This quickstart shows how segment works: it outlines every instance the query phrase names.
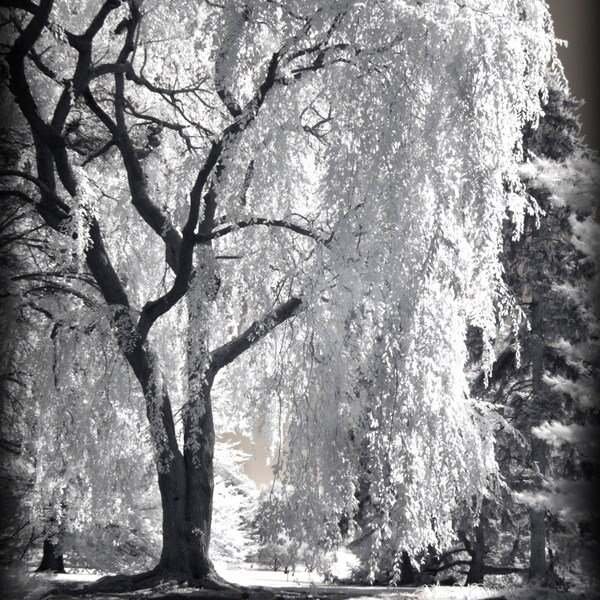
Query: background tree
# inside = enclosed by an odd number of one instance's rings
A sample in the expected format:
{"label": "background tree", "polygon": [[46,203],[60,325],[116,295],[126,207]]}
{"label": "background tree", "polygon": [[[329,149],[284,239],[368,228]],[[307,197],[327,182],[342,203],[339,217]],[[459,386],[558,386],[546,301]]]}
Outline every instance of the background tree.
{"label": "background tree", "polygon": [[[574,481],[595,479],[594,458],[579,454],[576,446],[562,446],[552,432],[551,421],[559,428],[592,426],[598,421],[593,399],[598,375],[596,361],[598,337],[597,313],[590,292],[597,284],[597,251],[591,239],[597,230],[598,159],[579,142],[579,127],[572,112],[577,103],[570,99],[564,83],[554,76],[544,116],[539,127],[526,133],[527,161],[523,166],[524,180],[541,210],[524,219],[525,235],[515,238],[513,228],[508,228],[503,258],[507,279],[516,296],[520,298],[526,320],[518,334],[505,327],[498,340],[500,357],[493,369],[488,391],[482,389],[482,378],[475,382],[483,395],[495,403],[505,420],[497,435],[497,454],[500,470],[510,489],[490,500],[491,518],[486,526],[479,525],[480,553],[488,554],[487,560],[506,565],[516,560],[516,567],[528,565],[530,577],[549,582],[556,579],[556,571],[566,574],[580,560],[567,555],[568,537],[578,538],[577,519],[594,520],[589,508],[581,512],[581,501],[562,495],[563,502],[540,501],[550,490],[573,486],[583,488]],[[528,498],[528,503],[514,502],[517,498]]]}

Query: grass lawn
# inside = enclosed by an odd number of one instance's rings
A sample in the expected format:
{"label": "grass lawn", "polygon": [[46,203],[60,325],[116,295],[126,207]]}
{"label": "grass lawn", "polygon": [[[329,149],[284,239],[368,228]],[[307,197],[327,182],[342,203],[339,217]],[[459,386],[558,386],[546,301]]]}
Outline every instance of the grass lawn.
{"label": "grass lawn", "polygon": [[233,569],[222,566],[218,570],[225,579],[244,588],[219,593],[171,585],[125,594],[76,594],[75,590],[85,584],[95,582],[101,576],[83,573],[60,575],[37,574],[27,568],[2,570],[2,600],[40,600],[47,598],[66,600],[77,597],[86,599],[99,598],[106,600],[184,600],[194,598],[230,600],[247,598],[251,600],[369,600],[375,598],[386,600],[482,600],[487,599],[522,600],[600,600],[600,595],[592,592],[566,592],[542,588],[524,587],[515,587],[500,589],[478,586],[461,587],[430,586],[403,588],[352,586],[340,586],[324,583],[317,575],[301,570],[287,574],[281,571],[272,571],[250,566],[240,569]]}

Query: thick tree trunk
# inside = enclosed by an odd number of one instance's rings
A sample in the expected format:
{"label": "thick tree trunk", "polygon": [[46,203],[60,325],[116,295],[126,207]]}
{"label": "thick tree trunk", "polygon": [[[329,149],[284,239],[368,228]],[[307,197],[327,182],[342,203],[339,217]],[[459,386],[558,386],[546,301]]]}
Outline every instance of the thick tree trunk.
{"label": "thick tree trunk", "polygon": [[[224,586],[216,576],[208,556],[212,513],[214,434],[210,392],[216,370],[230,363],[280,323],[293,316],[303,303],[299,298],[292,298],[276,307],[268,316],[255,322],[237,337],[221,347],[209,365],[208,337],[211,309],[219,289],[219,279],[214,254],[209,241],[197,245],[194,273],[190,253],[197,242],[195,229],[208,240],[215,226],[216,196],[214,185],[224,170],[223,149],[231,149],[255,117],[269,91],[276,83],[280,54],[273,54],[266,77],[244,110],[244,119],[236,119],[212,146],[190,192],[190,207],[188,219],[180,235],[165,211],[152,201],[148,193],[144,168],[137,158],[123,111],[124,103],[125,73],[115,70],[114,119],[99,106],[87,86],[92,77],[90,58],[95,37],[112,11],[118,9],[120,2],[104,1],[84,34],[69,39],[78,56],[71,87],[65,89],[47,122],[39,111],[28,81],[26,58],[50,21],[53,0],[41,0],[7,55],[10,89],[31,131],[34,144],[40,200],[36,207],[41,217],[56,231],[64,232],[73,214],[71,205],[62,199],[64,190],[72,200],[78,197],[78,181],[67,151],[65,126],[76,99],[82,100],[104,125],[121,154],[123,173],[127,175],[132,204],[147,225],[164,240],[167,261],[175,276],[172,288],[164,295],[145,304],[141,312],[132,310],[127,293],[106,251],[100,225],[93,214],[87,215],[89,242],[85,251],[87,264],[111,313],[117,341],[143,390],[150,429],[155,449],[163,513],[163,546],[159,565],[149,573],[113,578],[93,586],[96,591],[113,589],[115,585],[126,591],[146,586],[157,578],[170,577],[195,582],[206,587]],[[184,407],[184,450],[180,450],[167,388],[157,359],[151,350],[146,338],[154,322],[185,295],[189,304],[188,397]],[[135,2],[130,4],[130,18],[124,20],[125,41],[119,53],[118,63],[125,64],[135,48],[135,32],[142,16]],[[228,108],[238,116],[241,111],[223,88],[219,93]]]}
{"label": "thick tree trunk", "polygon": [[36,570],[36,572],[46,572],[65,573],[64,561],[62,553],[58,545],[48,539],[44,539],[43,546],[43,554],[41,562],[39,566]]}
{"label": "thick tree trunk", "polygon": [[545,517],[545,510],[530,510],[530,556],[529,579],[545,579],[547,571],[546,554],[545,540],[546,536]]}
{"label": "thick tree trunk", "polygon": [[411,558],[408,552],[403,550],[401,554],[401,568],[400,585],[411,585],[415,584],[416,580],[417,572],[415,568],[412,563]]}
{"label": "thick tree trunk", "polygon": [[206,384],[199,391],[196,387],[193,400],[188,399],[184,412],[184,454],[179,448],[169,396],[158,362],[146,344],[126,354],[144,392],[150,429],[157,455],[158,480],[163,515],[162,528],[163,546],[158,566],[146,576],[153,578],[186,581],[202,587],[224,587],[227,583],[217,577],[208,556],[210,537],[210,523],[212,514],[213,460],[215,438],[210,401],[210,385]]}
{"label": "thick tree trunk", "polygon": [[169,472],[159,472],[159,486],[161,494],[163,517],[163,546],[158,567],[159,574],[182,580],[202,583],[205,579],[214,576],[214,570],[208,556],[208,547],[210,536],[210,526],[205,519],[198,518],[199,514],[211,513],[212,507],[212,494],[200,495],[194,492],[195,485],[191,481],[184,462],[181,457],[171,463]]}
{"label": "thick tree trunk", "polygon": [[466,585],[473,584],[483,584],[484,580],[485,570],[484,560],[485,556],[485,541],[483,524],[481,520],[479,526],[475,527],[475,538],[471,546],[471,561],[466,581]]}
{"label": "thick tree trunk", "polygon": [[[199,431],[193,434],[194,443],[186,444],[184,455],[187,489],[187,518],[192,527],[190,534],[194,540],[194,545],[197,549],[197,561],[202,564],[203,577],[213,569],[208,557],[211,535],[214,482],[214,473],[213,468],[215,437],[212,410],[210,404],[210,392],[207,388],[204,405],[205,411],[200,421]],[[188,441],[193,438],[190,434]]]}
{"label": "thick tree trunk", "polygon": [[187,298],[188,314],[187,366],[188,374],[187,400],[183,412],[183,432],[184,442],[183,457],[177,447],[172,450],[173,458],[167,472],[159,472],[159,485],[162,499],[163,515],[163,547],[158,569],[199,583],[205,587],[211,587],[218,582],[223,583],[216,575],[209,557],[213,501],[214,479],[213,467],[215,438],[211,399],[211,391],[214,375],[209,366],[208,343],[208,328],[211,306],[218,290],[218,281],[212,248],[205,246],[196,250],[196,275],[193,279]]}

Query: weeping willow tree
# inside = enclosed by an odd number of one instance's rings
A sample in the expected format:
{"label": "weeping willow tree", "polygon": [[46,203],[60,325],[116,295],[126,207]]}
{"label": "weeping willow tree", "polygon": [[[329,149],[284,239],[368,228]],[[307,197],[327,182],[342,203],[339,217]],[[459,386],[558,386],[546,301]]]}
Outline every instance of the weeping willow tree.
{"label": "weeping willow tree", "polygon": [[514,310],[503,282],[499,258],[502,222],[511,217],[519,227],[526,213],[537,210],[519,181],[522,129],[539,119],[547,63],[556,64],[552,24],[542,0],[339,1],[164,2],[141,0],[7,2],[4,29],[7,40],[8,95],[15,118],[8,140],[22,149],[18,166],[2,170],[2,195],[28,204],[54,233],[58,270],[75,266],[90,276],[99,311],[142,390],[154,446],[162,508],[162,551],[157,566],[147,573],[108,585],[147,586],[168,577],[207,587],[224,585],[210,562],[215,426],[248,429],[260,424],[274,449],[280,474],[295,486],[295,530],[306,539],[339,539],[339,515],[356,528],[357,481],[368,475],[370,552],[375,561],[385,539],[410,549],[449,540],[452,508],[477,499],[495,470],[491,416],[469,396],[464,374],[466,326],[472,324],[483,330],[485,369],[493,363],[492,342],[498,319]]}

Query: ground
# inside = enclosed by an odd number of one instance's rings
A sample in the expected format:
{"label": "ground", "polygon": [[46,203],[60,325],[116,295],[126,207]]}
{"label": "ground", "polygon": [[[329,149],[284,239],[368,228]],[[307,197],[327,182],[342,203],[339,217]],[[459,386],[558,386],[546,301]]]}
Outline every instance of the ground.
{"label": "ground", "polygon": [[124,594],[74,594],[74,590],[83,585],[95,581],[100,575],[80,574],[57,575],[32,574],[30,569],[2,571],[2,600],[72,600],[76,598],[110,600],[189,600],[194,599],[219,600],[394,600],[600,600],[600,595],[580,592],[562,592],[540,588],[516,588],[496,589],[478,586],[461,587],[424,586],[419,588],[409,587],[400,588],[339,586],[326,584],[316,575],[299,570],[288,574],[256,568],[234,569],[221,568],[220,573],[229,581],[244,587],[234,591],[216,592],[170,586]]}

